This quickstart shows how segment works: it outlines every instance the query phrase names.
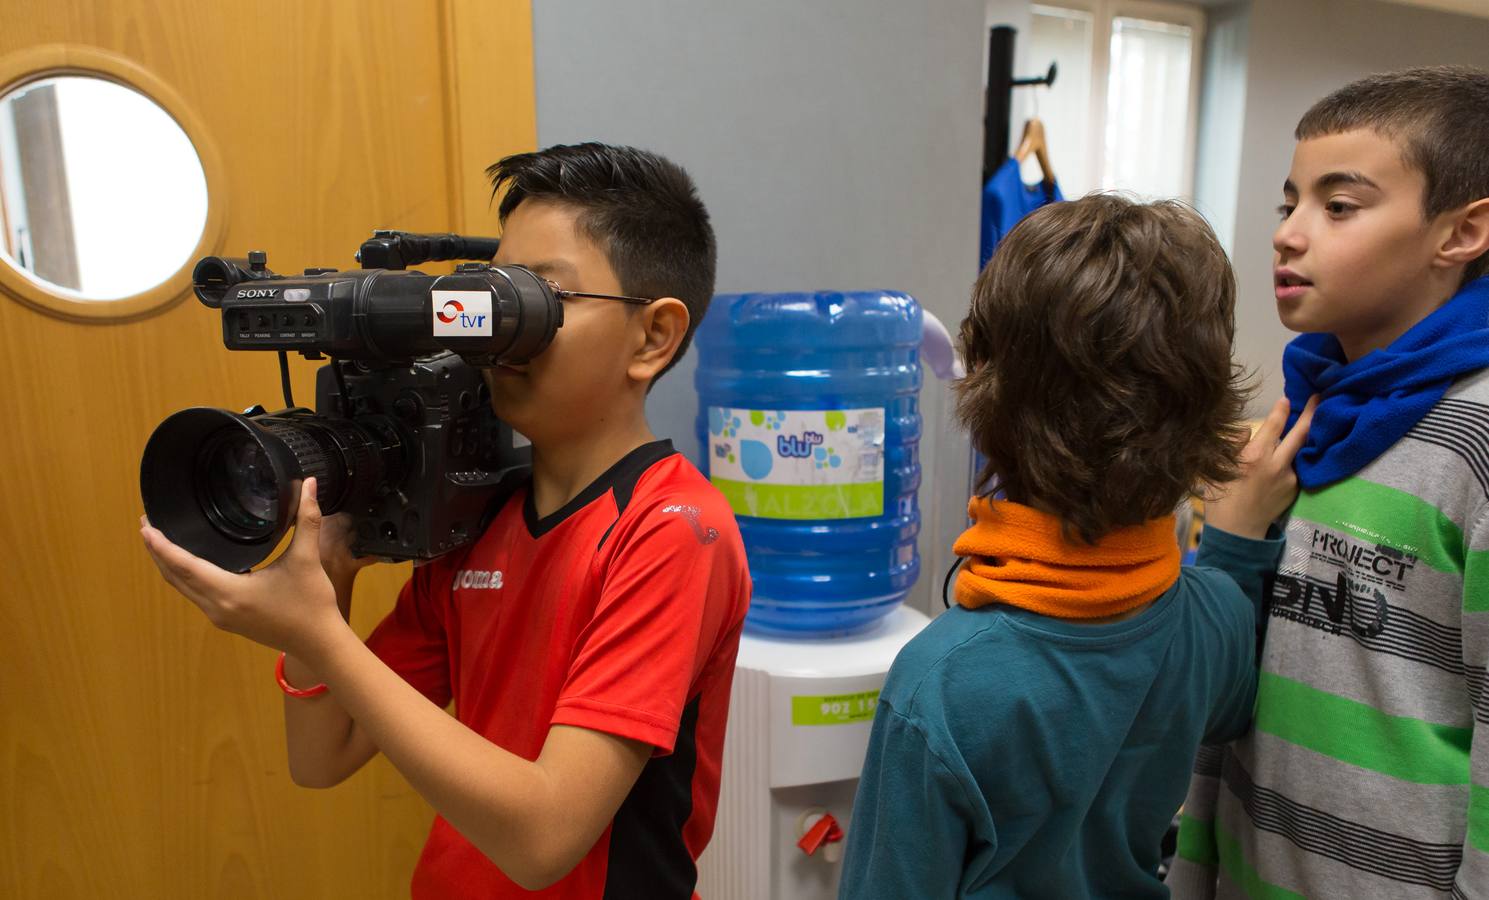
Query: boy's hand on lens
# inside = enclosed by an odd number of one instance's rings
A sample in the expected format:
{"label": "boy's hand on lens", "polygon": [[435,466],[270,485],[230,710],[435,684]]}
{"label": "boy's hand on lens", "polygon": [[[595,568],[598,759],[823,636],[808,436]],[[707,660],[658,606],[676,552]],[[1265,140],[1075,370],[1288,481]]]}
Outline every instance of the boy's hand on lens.
{"label": "boy's hand on lens", "polygon": [[173,544],[142,517],[141,532],[146,548],[166,581],[197,605],[215,626],[304,659],[313,658],[315,648],[330,629],[347,627],[337,606],[335,590],[321,563],[319,548],[323,522],[315,496],[315,479],[302,483],[294,535],[287,550],[269,566],[246,574],[235,574],[214,565]]}
{"label": "boy's hand on lens", "polygon": [[1319,397],[1315,395],[1310,399],[1292,429],[1283,434],[1290,408],[1287,399],[1279,400],[1243,450],[1237,478],[1228,484],[1213,486],[1205,501],[1205,522],[1217,528],[1244,537],[1256,539],[1265,538],[1269,527],[1293,504],[1298,492],[1298,481],[1292,465],[1294,457],[1304,444]]}
{"label": "boy's hand on lens", "polygon": [[335,585],[348,587],[361,569],[378,562],[378,556],[354,556],[350,550],[355,537],[352,516],[345,512],[323,517],[319,535],[318,548],[322,566]]}

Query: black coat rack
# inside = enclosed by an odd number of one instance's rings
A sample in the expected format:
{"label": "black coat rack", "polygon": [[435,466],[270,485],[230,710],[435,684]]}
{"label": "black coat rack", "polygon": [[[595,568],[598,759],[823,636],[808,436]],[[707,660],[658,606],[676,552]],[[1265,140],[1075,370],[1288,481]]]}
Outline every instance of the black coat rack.
{"label": "black coat rack", "polygon": [[998,26],[991,29],[989,38],[988,77],[985,98],[983,179],[985,183],[1007,158],[1011,129],[1012,92],[1015,87],[1043,85],[1052,86],[1056,78],[1057,66],[1053,61],[1044,77],[1017,79],[1013,77],[1014,51],[1016,30],[1008,26]]}

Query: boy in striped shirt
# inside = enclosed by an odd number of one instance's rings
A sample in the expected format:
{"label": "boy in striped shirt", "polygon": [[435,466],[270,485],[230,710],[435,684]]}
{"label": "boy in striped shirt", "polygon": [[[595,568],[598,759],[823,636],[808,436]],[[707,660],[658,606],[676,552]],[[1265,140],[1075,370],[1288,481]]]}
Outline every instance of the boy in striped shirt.
{"label": "boy in striped shirt", "polygon": [[1435,67],[1375,76],[1348,85],[1316,104],[1301,120],[1275,241],[1275,295],[1282,323],[1301,334],[1284,353],[1287,400],[1295,417],[1314,395],[1319,398],[1307,439],[1292,467],[1265,453],[1207,511],[1207,526],[1253,542],[1255,565],[1231,572],[1243,589],[1262,596],[1267,627],[1253,728],[1242,740],[1200,752],[1169,884],[1176,897],[1489,898],[1489,393],[1489,72],[1465,67]]}

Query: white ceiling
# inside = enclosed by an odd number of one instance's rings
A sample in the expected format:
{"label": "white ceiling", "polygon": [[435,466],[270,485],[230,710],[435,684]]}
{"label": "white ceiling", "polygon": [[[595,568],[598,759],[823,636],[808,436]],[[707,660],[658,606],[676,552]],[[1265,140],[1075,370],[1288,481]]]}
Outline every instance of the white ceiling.
{"label": "white ceiling", "polygon": [[[1466,15],[1489,18],[1489,0],[1383,0],[1401,5],[1416,6]],[[1226,5],[1236,0],[1190,0],[1198,5],[1203,6],[1216,7]]]}
{"label": "white ceiling", "polygon": [[1489,18],[1489,0],[1385,0],[1397,4],[1423,7],[1465,15]]}

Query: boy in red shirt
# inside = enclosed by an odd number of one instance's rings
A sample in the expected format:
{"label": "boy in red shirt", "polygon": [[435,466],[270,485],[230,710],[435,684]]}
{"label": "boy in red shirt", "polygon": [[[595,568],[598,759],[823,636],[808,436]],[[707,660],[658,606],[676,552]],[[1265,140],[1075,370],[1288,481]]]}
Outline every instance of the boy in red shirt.
{"label": "boy in red shirt", "polygon": [[[485,370],[495,412],[533,442],[532,480],[510,497],[477,542],[416,569],[393,610],[364,644],[346,624],[355,573],[369,561],[350,558],[344,522],[320,517],[312,478],[303,484],[294,539],[281,559],[260,571],[236,576],[194,557],[145,524],[143,539],[166,579],[223,628],[287,652],[284,675],[290,685],[327,684],[329,692],[284,698],[291,775],[298,784],[320,788],[339,783],[381,751],[439,813],[413,876],[414,897],[620,897],[689,898],[696,880],[695,861],[712,832],[731,677],[750,586],[742,543],[728,504],[697,470],[650,432],[643,413],[646,391],[683,353],[712,296],[716,248],[708,216],[687,173],[662,157],[630,148],[585,143],[507,157],[490,169],[504,231],[496,263],[523,265],[570,291],[646,298],[645,304],[566,296],[563,323],[549,347],[526,365]],[[454,699],[454,719],[441,709]]]}

